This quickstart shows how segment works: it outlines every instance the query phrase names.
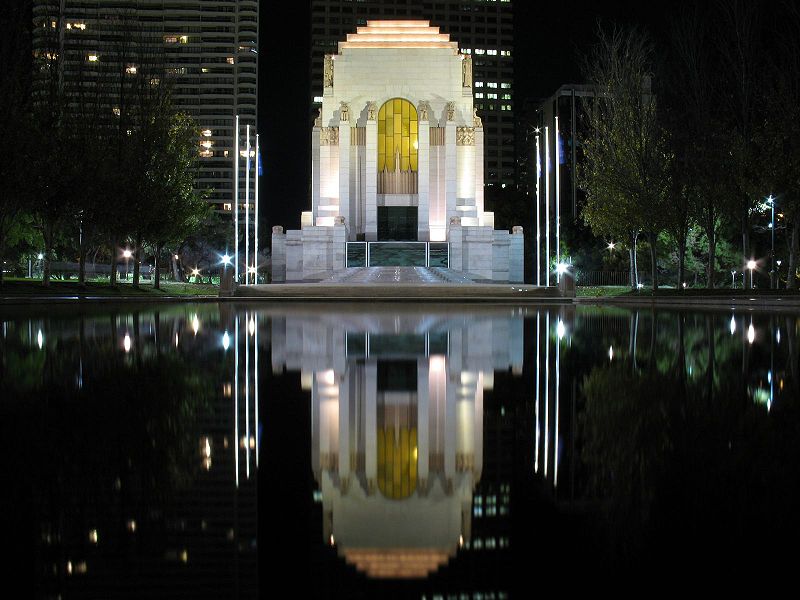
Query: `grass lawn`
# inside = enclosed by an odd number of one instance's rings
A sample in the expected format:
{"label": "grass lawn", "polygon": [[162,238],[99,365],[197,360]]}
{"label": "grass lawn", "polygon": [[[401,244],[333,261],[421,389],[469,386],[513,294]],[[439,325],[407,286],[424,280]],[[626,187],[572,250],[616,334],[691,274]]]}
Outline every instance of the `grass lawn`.
{"label": "grass lawn", "polygon": [[681,298],[717,296],[795,296],[800,295],[800,290],[794,290],[778,289],[774,290],[758,288],[753,290],[722,288],[711,289],[703,288],[692,288],[682,289],[661,287],[655,292],[650,288],[646,287],[639,290],[632,290],[626,286],[597,286],[589,287],[577,286],[576,291],[577,297],[611,297],[615,296],[638,297],[668,297]]}
{"label": "grass lawn", "polygon": [[161,290],[154,290],[151,282],[143,282],[138,289],[133,287],[131,283],[122,282],[113,287],[106,281],[89,281],[82,285],[75,281],[67,281],[51,280],[49,287],[43,287],[40,280],[13,278],[6,278],[4,282],[0,287],[0,297],[50,296],[79,295],[111,297],[128,297],[132,296],[144,298],[162,296],[217,296],[219,292],[218,286],[209,284],[181,283],[166,281],[161,282]]}
{"label": "grass lawn", "polygon": [[578,286],[576,289],[576,297],[605,297],[616,296],[628,293],[631,291],[629,287],[625,286]]}

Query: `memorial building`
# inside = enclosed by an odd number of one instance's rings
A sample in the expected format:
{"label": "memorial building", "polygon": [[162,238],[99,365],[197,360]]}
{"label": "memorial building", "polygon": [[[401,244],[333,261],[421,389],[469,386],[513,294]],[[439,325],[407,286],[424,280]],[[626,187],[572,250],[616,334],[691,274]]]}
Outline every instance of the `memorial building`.
{"label": "memorial building", "polygon": [[349,267],[380,266],[445,267],[463,273],[473,280],[522,282],[523,278],[523,228],[515,227],[513,232],[495,230],[493,213],[484,211],[484,129],[473,105],[472,56],[460,53],[456,42],[425,21],[403,21],[371,21],[339,43],[338,54],[325,56],[323,101],[312,131],[311,211],[302,212],[301,229],[285,232],[281,227],[273,228],[273,281],[321,280]]}

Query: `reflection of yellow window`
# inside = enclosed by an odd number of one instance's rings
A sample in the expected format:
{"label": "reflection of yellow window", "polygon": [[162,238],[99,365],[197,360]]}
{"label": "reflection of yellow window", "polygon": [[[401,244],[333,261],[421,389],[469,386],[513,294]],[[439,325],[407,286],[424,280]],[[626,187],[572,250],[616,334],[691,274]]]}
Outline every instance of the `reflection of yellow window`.
{"label": "reflection of yellow window", "polygon": [[[397,170],[406,171],[410,170],[416,172],[418,164],[418,118],[416,108],[406,99],[396,98],[388,101],[381,107],[378,116],[378,172],[386,170],[391,172]],[[398,155],[400,159],[399,170],[395,160]]]}
{"label": "reflection of yellow window", "polygon": [[417,428],[400,427],[396,437],[394,427],[378,428],[377,451],[377,475],[379,491],[388,499],[404,499],[413,494],[417,486]]}

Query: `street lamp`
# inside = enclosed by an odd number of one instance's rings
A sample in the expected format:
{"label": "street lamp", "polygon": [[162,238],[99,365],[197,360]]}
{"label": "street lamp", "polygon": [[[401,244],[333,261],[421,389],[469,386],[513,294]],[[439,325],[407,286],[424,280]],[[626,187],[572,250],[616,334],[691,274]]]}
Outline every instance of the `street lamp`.
{"label": "street lamp", "polygon": [[779,272],[782,261],[777,259],[776,263],[777,267],[776,272],[776,288],[777,290],[780,286]]}
{"label": "street lamp", "polygon": [[732,280],[732,289],[736,288],[735,287],[735,278],[737,271],[735,270],[731,270]]}
{"label": "street lamp", "polygon": [[126,264],[126,282],[127,282],[129,274],[129,259],[131,258],[132,254],[132,253],[129,249],[125,249],[123,252],[123,257],[125,258]]}
{"label": "street lamp", "polygon": [[[774,249],[775,239],[775,226],[774,222],[775,216],[775,200],[771,194],[767,199],[767,203],[770,207],[771,211],[771,219],[770,223],[771,237],[771,259],[770,282],[770,289],[775,288],[775,253]],[[752,281],[751,286],[752,288]]]}
{"label": "street lamp", "polygon": [[756,261],[751,259],[747,263],[747,267],[750,271],[750,287],[753,288],[753,271],[756,267]]}

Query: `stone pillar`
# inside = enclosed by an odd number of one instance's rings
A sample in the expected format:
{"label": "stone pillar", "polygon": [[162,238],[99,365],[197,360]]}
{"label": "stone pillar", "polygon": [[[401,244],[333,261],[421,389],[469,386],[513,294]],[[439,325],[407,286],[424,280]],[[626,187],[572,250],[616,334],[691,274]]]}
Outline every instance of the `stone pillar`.
{"label": "stone pillar", "polygon": [[367,120],[366,126],[365,155],[365,221],[364,225],[365,239],[368,241],[377,241],[377,153],[377,120]]}
{"label": "stone pillar", "polygon": [[[446,217],[448,223],[452,217],[458,216],[456,209],[457,181],[457,157],[456,134],[456,122],[446,114],[447,120],[445,126],[445,144],[444,148],[445,156],[445,189]],[[446,107],[446,113],[450,111]]]}
{"label": "stone pillar", "polygon": [[351,154],[350,150],[351,144],[351,123],[349,121],[340,121],[339,128],[339,142],[338,181],[339,213],[337,214],[344,216],[349,222],[351,218],[350,203],[350,162]]}
{"label": "stone pillar", "polygon": [[312,202],[311,210],[312,214],[312,224],[316,222],[316,216],[318,216],[318,208],[320,204],[320,171],[321,167],[320,160],[320,139],[321,127],[315,126],[312,130],[312,180],[311,184]]}
{"label": "stone pillar", "polygon": [[475,118],[475,163],[474,167],[475,179],[475,202],[479,221],[479,225],[489,225],[493,226],[493,221],[491,224],[484,222],[484,212],[485,208],[484,197],[484,130],[480,122],[480,118]]}
{"label": "stone pillar", "polygon": [[523,227],[515,225],[512,229],[509,252],[509,282],[516,283],[524,283],[524,236]]}
{"label": "stone pillar", "polygon": [[271,269],[273,283],[280,283],[286,281],[286,236],[282,226],[273,226],[272,231]]}
{"label": "stone pillar", "polygon": [[[430,123],[427,118],[424,120],[420,119],[418,126],[418,240],[423,241],[430,241]],[[427,109],[423,114],[428,117]]]}
{"label": "stone pillar", "polygon": [[345,216],[336,216],[334,222],[332,244],[332,269],[334,272],[346,269],[346,243],[348,239],[348,234]]}
{"label": "stone pillar", "polygon": [[455,216],[449,219],[448,241],[449,243],[449,268],[454,270],[463,271],[463,235],[460,217]]}

